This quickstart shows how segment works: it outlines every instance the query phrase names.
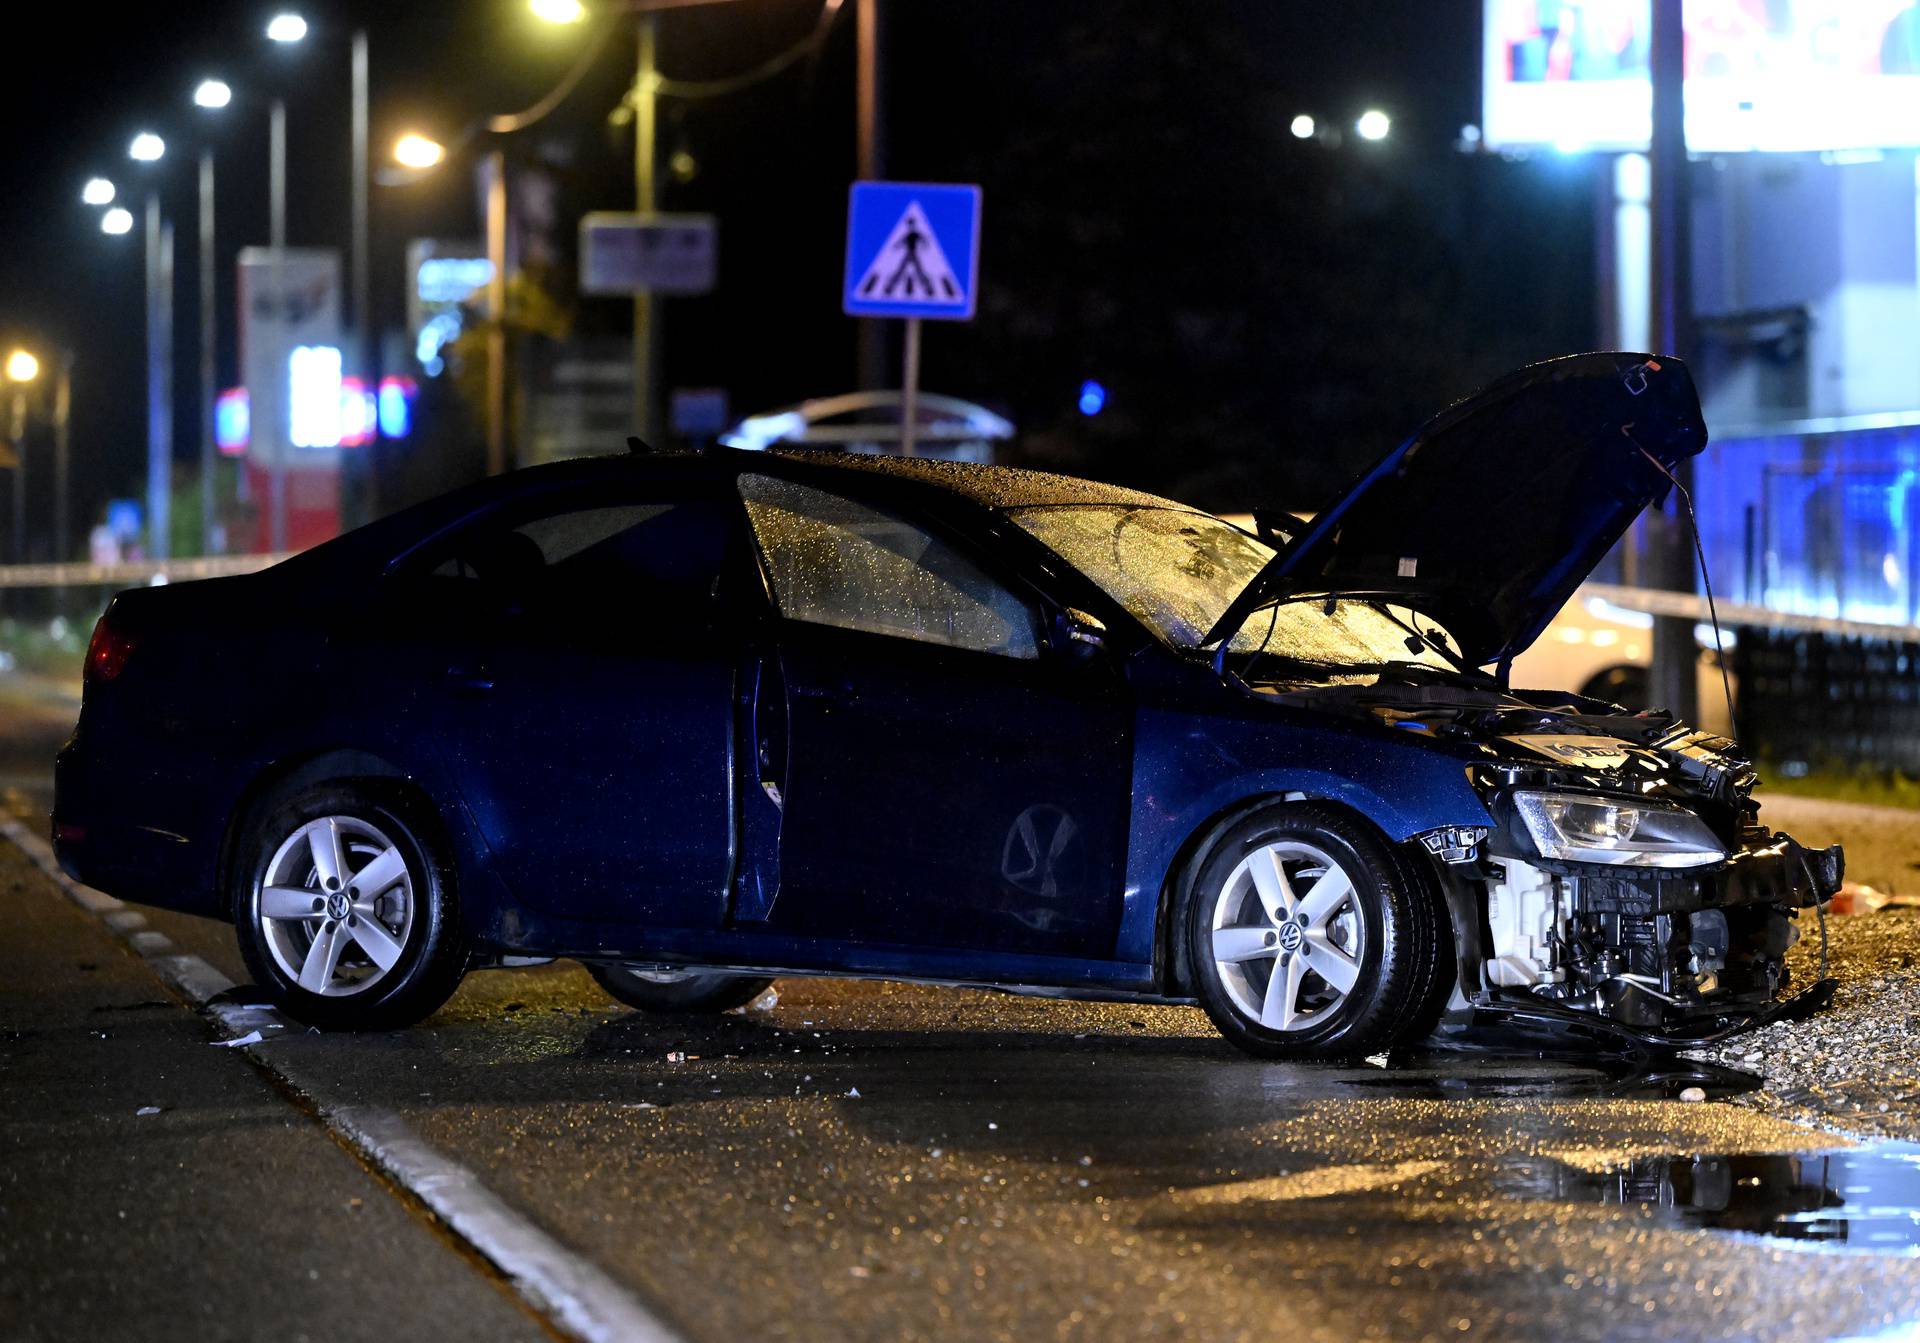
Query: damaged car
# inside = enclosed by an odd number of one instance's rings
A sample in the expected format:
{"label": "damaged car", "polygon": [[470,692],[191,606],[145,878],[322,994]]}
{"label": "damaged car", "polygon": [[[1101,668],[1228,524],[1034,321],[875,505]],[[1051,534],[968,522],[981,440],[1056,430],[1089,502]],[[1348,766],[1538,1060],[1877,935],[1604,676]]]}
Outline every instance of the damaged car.
{"label": "damaged car", "polygon": [[54,847],[70,875],[119,897],[231,920],[257,984],[300,1019],[328,1028],[391,1028],[432,1013],[472,968],[576,958],[614,998],[648,1012],[720,1011],[750,1001],[778,974],[898,978],[1066,997],[1198,1002],[1229,1040],[1257,1056],[1334,1058],[1500,1027],[1664,1047],[1700,1043],[1817,1003],[1824,985],[1792,983],[1786,953],[1841,882],[1840,850],[1810,850],[1760,821],[1752,766],[1734,743],[1653,712],[1511,684],[1510,665],[1707,436],[1690,376],[1676,360],[1608,352],[1531,365],[1440,414],[1277,547],[1192,507],[1130,490],[1027,470],[827,452],[638,453],[524,469],[397,514],[257,574],[121,593],[94,631],[79,725],[57,760]]}

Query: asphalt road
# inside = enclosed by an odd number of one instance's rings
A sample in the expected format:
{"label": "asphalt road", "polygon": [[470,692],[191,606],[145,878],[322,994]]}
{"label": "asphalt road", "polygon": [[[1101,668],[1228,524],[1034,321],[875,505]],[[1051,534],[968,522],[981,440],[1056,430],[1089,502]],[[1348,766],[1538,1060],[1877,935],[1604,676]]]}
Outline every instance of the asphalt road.
{"label": "asphalt road", "polygon": [[[958,990],[785,979],[773,1004],[706,1021],[650,1019],[612,1005],[575,966],[481,973],[423,1027],[377,1036],[275,1035],[253,1053],[212,1046],[218,1032],[9,845],[0,850],[0,1338],[533,1338],[555,1328],[394,1180],[370,1172],[277,1072],[319,1081],[334,1099],[396,1114],[433,1149],[475,1174],[506,1206],[691,1338],[1299,1338],[1813,1339],[1891,1336],[1920,1318],[1911,1192],[1872,1153],[1791,1159],[1844,1141],[1734,1103],[1668,1100],[1688,1079],[1638,1079],[1564,1061],[1433,1055],[1334,1069],[1260,1064],[1235,1055],[1193,1010],[1038,1002]],[[45,765],[71,711],[54,700],[0,697],[0,778],[18,815],[44,811]],[[244,982],[228,929],[155,913],[150,926]]]}

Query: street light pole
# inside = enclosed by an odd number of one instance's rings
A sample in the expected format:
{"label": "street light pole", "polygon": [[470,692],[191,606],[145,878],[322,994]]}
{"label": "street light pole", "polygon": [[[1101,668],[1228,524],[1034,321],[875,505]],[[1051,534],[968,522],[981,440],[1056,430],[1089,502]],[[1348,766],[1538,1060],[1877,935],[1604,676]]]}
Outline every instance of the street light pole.
{"label": "street light pole", "polygon": [[[369,50],[366,30],[356,30],[352,39],[351,252],[350,258],[353,323],[349,371],[360,378],[363,387],[372,388],[374,326],[370,312],[369,133]],[[378,482],[371,455],[378,440],[377,430],[369,442],[369,459],[363,460],[364,503],[370,516]]]}
{"label": "street light pole", "polygon": [[[284,552],[288,547],[287,474],[288,437],[283,392],[288,373],[283,358],[277,361],[267,413],[252,415],[252,430],[256,435],[266,430],[269,449],[270,548],[276,553]],[[284,287],[284,252],[286,244],[286,116],[284,99],[274,99],[270,117],[270,221],[272,308],[277,320],[284,322],[286,311]]]}
{"label": "street light pole", "polygon": [[70,560],[69,537],[70,425],[72,354],[67,351],[61,351],[54,393],[53,415],[55,490],[54,535],[55,551],[53,557],[57,563]]}
{"label": "street light pole", "polygon": [[203,149],[199,162],[199,264],[200,495],[201,511],[201,553],[211,555],[216,550],[216,477],[217,451],[214,425],[216,390],[215,164],[212,149]]}
{"label": "street light pole", "polygon": [[[648,12],[638,19],[637,68],[632,94],[635,132],[635,183],[636,211],[643,216],[653,215],[657,207],[656,190],[657,49],[658,19]],[[636,433],[650,444],[658,441],[655,411],[658,364],[658,331],[659,305],[651,294],[639,291],[633,298],[633,419]]]}
{"label": "street light pole", "polygon": [[507,468],[506,433],[507,398],[506,391],[507,214],[508,204],[505,151],[495,148],[487,159],[486,238],[489,264],[488,301],[486,419],[487,475],[499,475]]}
{"label": "street light pole", "polygon": [[26,563],[30,558],[26,541],[26,515],[25,500],[27,484],[26,393],[24,386],[17,385],[13,388],[9,435],[16,458],[11,491],[11,550],[14,563]]}
{"label": "street light pole", "polygon": [[[880,137],[880,27],[879,0],[857,0],[856,27],[857,176],[861,180],[878,180],[884,177],[883,148]],[[857,324],[857,375],[860,388],[874,390],[886,382],[884,347],[880,320],[863,317]]]}
{"label": "street light pole", "polygon": [[158,192],[149,194],[145,208],[147,352],[148,356],[148,558],[158,560],[168,556],[172,439],[172,285],[173,241],[171,224],[163,223]]}

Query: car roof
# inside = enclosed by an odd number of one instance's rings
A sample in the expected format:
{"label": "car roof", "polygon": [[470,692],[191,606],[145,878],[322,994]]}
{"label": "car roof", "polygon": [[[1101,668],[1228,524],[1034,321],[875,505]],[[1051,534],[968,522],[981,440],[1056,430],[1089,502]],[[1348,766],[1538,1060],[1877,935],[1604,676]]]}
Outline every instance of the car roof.
{"label": "car roof", "polygon": [[369,523],[276,566],[292,578],[364,563],[382,567],[424,538],[480,510],[533,492],[662,477],[722,481],[742,471],[758,471],[825,485],[858,477],[949,493],[979,506],[1001,511],[1030,507],[1077,506],[1153,507],[1200,513],[1189,505],[1139,491],[1039,470],[934,459],[783,448],[761,451],[722,448],[700,453],[640,453],[599,455],[531,466],[480,481]]}
{"label": "car roof", "polygon": [[1095,505],[1168,508],[1198,512],[1188,505],[1132,489],[1039,470],[937,459],[814,450],[778,449],[763,453],[729,452],[724,455],[736,468],[751,469],[753,459],[771,459],[800,466],[807,475],[817,469],[821,474],[848,473],[916,483],[949,491],[990,509],[1005,510],[1025,507]]}

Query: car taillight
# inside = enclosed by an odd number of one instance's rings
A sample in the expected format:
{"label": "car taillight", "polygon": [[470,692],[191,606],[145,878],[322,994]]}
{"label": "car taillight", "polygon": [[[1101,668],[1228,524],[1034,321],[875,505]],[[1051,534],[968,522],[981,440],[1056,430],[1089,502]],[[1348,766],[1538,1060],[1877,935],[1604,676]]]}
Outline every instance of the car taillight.
{"label": "car taillight", "polygon": [[97,622],[92,634],[85,659],[84,678],[90,681],[111,681],[119,675],[134,648],[134,641],[130,635],[111,626],[107,616],[102,616]]}

